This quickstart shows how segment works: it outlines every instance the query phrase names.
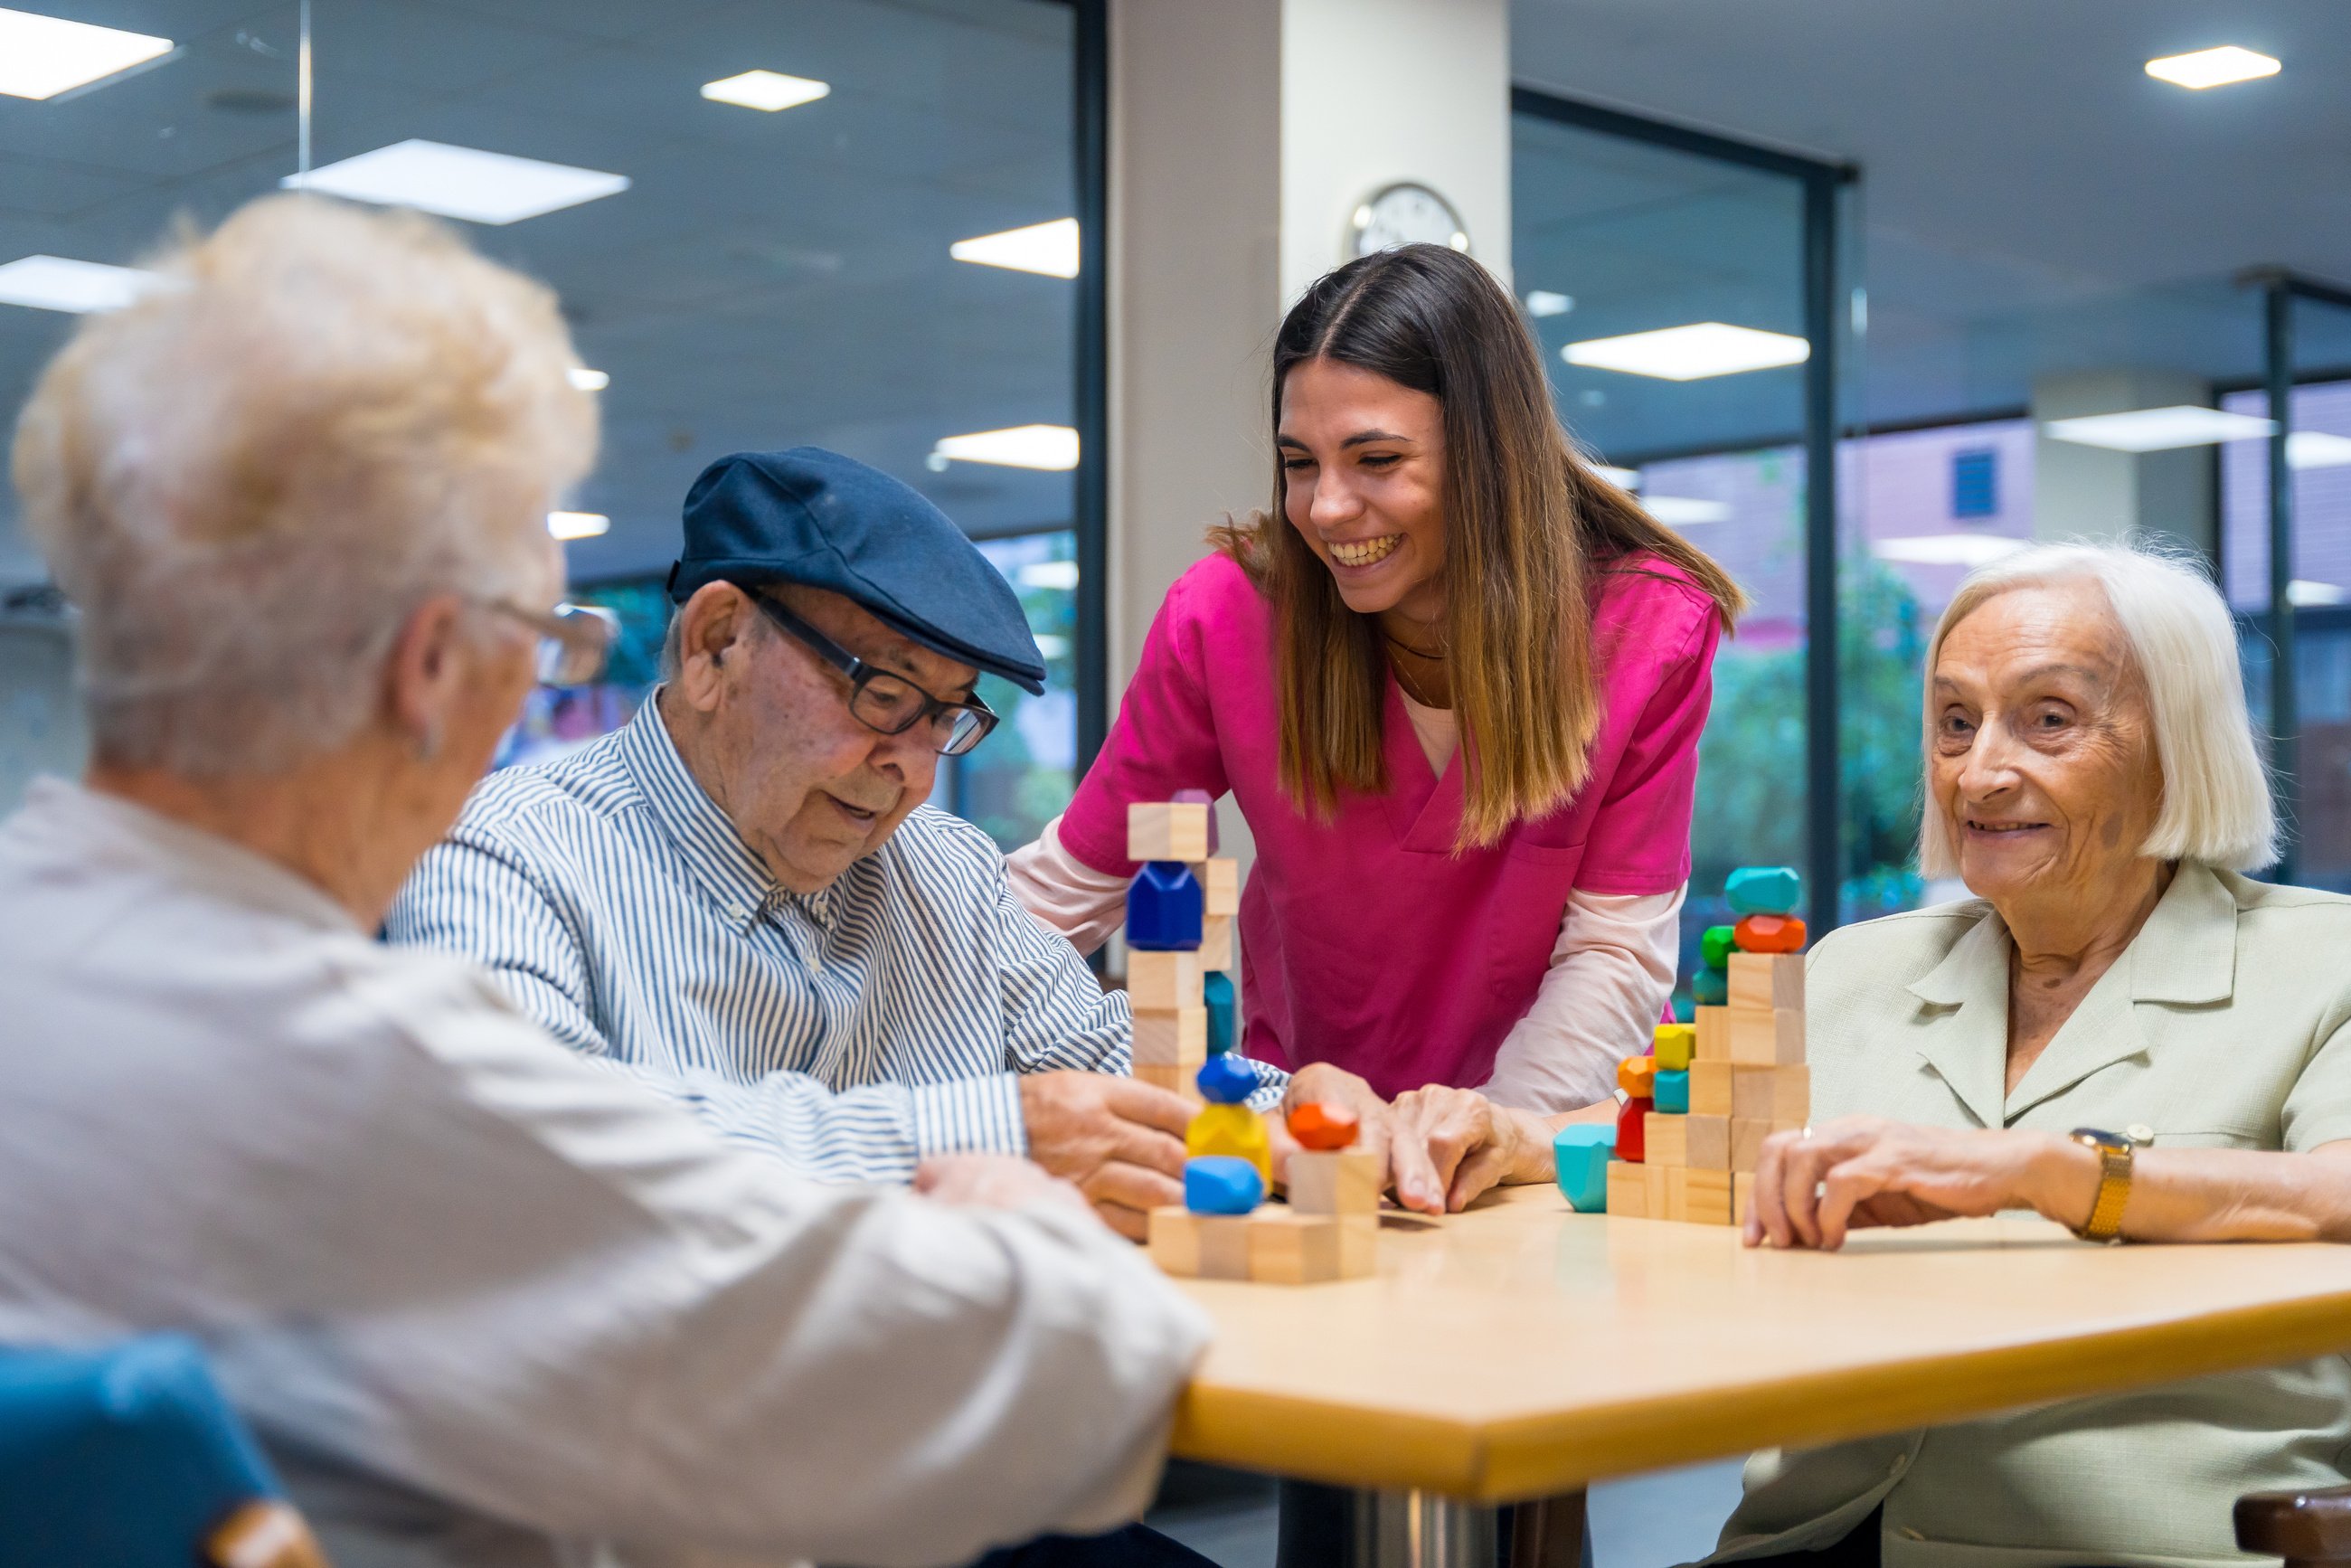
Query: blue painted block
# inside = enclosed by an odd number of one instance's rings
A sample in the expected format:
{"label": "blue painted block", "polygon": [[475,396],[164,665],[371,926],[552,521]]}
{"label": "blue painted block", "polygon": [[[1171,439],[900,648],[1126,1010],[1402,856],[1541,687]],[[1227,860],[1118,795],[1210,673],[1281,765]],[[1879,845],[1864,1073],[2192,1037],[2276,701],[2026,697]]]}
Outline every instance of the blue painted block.
{"label": "blue painted block", "polygon": [[1263,1199],[1266,1186],[1256,1166],[1249,1160],[1232,1155],[1207,1155],[1186,1161],[1184,1183],[1186,1207],[1194,1214],[1246,1215],[1252,1212]]}
{"label": "blue painted block", "polygon": [[1723,970],[1701,968],[1693,975],[1691,980],[1691,995],[1696,1006],[1722,1006],[1728,1003],[1728,975]]}
{"label": "blue painted block", "polygon": [[1801,903],[1801,882],[1797,872],[1789,867],[1744,867],[1734,870],[1725,883],[1725,895],[1732,910],[1740,915],[1763,914],[1792,915]]}
{"label": "blue painted block", "polygon": [[1687,1071],[1660,1071],[1655,1074],[1654,1084],[1655,1110],[1666,1113],[1687,1114],[1689,1100],[1688,1081],[1689,1075]]}
{"label": "blue painted block", "polygon": [[1196,950],[1202,945],[1204,920],[1204,892],[1186,863],[1176,862],[1144,862],[1127,894],[1126,938],[1129,947],[1144,950]]}
{"label": "blue painted block", "polygon": [[1561,1129],[1554,1137],[1555,1176],[1562,1193],[1578,1213],[1604,1213],[1606,1207],[1606,1167],[1614,1155],[1615,1133],[1613,1124],[1573,1124]]}
{"label": "blue painted block", "polygon": [[1212,971],[1203,977],[1204,1005],[1207,1013],[1207,1051],[1212,1057],[1221,1055],[1236,1048],[1238,1035],[1238,1001],[1237,989],[1230,975],[1222,971]]}
{"label": "blue painted block", "polygon": [[1230,1055],[1221,1054],[1209,1058],[1196,1076],[1196,1082],[1204,1099],[1211,1103],[1236,1104],[1244,1103],[1259,1085],[1259,1075]]}

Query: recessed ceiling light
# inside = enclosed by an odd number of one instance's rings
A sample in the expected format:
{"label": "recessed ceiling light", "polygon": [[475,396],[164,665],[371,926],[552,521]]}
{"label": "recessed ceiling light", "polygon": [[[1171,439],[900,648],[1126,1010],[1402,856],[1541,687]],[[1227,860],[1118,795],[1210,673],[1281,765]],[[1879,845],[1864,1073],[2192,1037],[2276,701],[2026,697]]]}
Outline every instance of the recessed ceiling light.
{"label": "recessed ceiling light", "polygon": [[1073,427],[1031,424],[944,437],[935,444],[931,458],[939,462],[967,462],[1062,472],[1076,467],[1079,458],[1079,436]]}
{"label": "recessed ceiling light", "polygon": [[1627,492],[1637,492],[1642,483],[1637,470],[1604,465],[1594,465],[1592,470],[1596,476]]}
{"label": "recessed ceiling light", "polygon": [[1649,496],[1642,498],[1641,507],[1657,522],[1676,527],[1717,523],[1729,520],[1732,514],[1731,506],[1721,501],[1692,497]]}
{"label": "recessed ceiling light", "polygon": [[170,39],[0,7],[0,94],[39,101],[165,56],[174,47]]}
{"label": "recessed ceiling light", "polygon": [[402,206],[486,225],[504,225],[619,193],[631,186],[627,176],[415,139],[412,139],[281,180],[284,187],[321,192],[360,202]]}
{"label": "recessed ceiling light", "polygon": [[2276,428],[2269,419],[2192,405],[2178,405],[2047,421],[2041,429],[2056,440],[2118,451],[2142,453],[2266,436]]}
{"label": "recessed ceiling light", "polygon": [[1572,343],[1562,349],[1562,357],[1569,363],[1680,382],[1803,363],[1809,357],[1810,344],[1804,338],[1711,321]]}
{"label": "recessed ceiling light", "polygon": [[2288,585],[2287,596],[2291,604],[2303,607],[2337,605],[2351,601],[2351,592],[2335,584],[2306,580],[2292,580]]}
{"label": "recessed ceiling light", "polygon": [[573,366],[567,371],[567,378],[571,387],[585,392],[601,392],[609,386],[611,378],[608,372],[581,366]]}
{"label": "recessed ceiling light", "polygon": [[831,89],[827,82],[762,69],[755,69],[704,84],[699,92],[705,99],[769,112],[778,111],[825,98]]}
{"label": "recessed ceiling light", "polygon": [[2147,61],[2145,68],[2148,75],[2194,90],[2272,76],[2281,71],[2281,62],[2275,58],[2234,46],[2226,46]]}
{"label": "recessed ceiling light", "polygon": [[1525,297],[1524,301],[1529,315],[1538,318],[1547,318],[1566,313],[1573,308],[1574,302],[1572,297],[1560,293],[1544,290],[1531,290]]}
{"label": "recessed ceiling light", "polygon": [[2291,432],[2287,438],[2287,459],[2290,468],[2300,469],[2351,465],[2351,438],[2325,432]]}
{"label": "recessed ceiling light", "polygon": [[1075,277],[1079,272],[1080,234],[1076,219],[1065,218],[956,242],[949,246],[953,259],[1066,278]]}
{"label": "recessed ceiling light", "polygon": [[78,314],[107,311],[126,307],[154,289],[169,286],[172,280],[153,272],[37,254],[0,266],[0,303]]}
{"label": "recessed ceiling light", "polygon": [[1066,591],[1075,590],[1079,581],[1079,566],[1075,560],[1055,560],[1028,563],[1018,569],[1017,576],[1021,586],[1043,590]]}
{"label": "recessed ceiling light", "polygon": [[1970,533],[1945,533],[1880,539],[1870,542],[1871,552],[1883,560],[1920,565],[1978,567],[2026,548],[2026,541],[2008,537]]}
{"label": "recessed ceiling light", "polygon": [[598,537],[609,532],[610,519],[607,515],[575,511],[557,511],[548,514],[548,530],[557,539],[569,540]]}

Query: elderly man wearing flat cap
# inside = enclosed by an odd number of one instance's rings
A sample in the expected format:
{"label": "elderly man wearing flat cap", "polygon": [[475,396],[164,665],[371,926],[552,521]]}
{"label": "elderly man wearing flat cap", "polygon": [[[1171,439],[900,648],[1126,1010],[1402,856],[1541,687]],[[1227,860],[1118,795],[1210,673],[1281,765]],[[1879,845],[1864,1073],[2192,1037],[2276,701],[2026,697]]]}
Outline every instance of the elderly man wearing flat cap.
{"label": "elderly man wearing flat cap", "polygon": [[998,847],[972,825],[925,804],[940,756],[967,752],[997,722],[974,688],[983,670],[1041,694],[1045,669],[1015,594],[967,537],[917,492],[871,467],[819,448],[726,457],[705,470],[687,496],[663,684],[628,727],[559,758],[496,773],[476,790],[447,840],[425,857],[390,913],[391,939],[455,949],[491,967],[523,1007],[561,1040],[679,1096],[722,1131],[826,1180],[904,1181],[926,1155],[979,1150],[1024,1154],[1080,1186],[1109,1222],[1135,1236],[1150,1206],[1178,1201],[1188,1105],[1177,1096],[1126,1077],[1133,1026],[1123,995],[1104,995],[1072,947],[1038,925],[1009,894]]}

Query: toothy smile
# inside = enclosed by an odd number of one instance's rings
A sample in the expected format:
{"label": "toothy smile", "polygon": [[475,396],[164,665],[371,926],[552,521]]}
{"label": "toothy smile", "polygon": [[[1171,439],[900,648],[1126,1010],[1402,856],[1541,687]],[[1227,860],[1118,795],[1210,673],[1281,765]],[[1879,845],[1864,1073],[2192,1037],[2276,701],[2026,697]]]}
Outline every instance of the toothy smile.
{"label": "toothy smile", "polygon": [[1403,542],[1404,535],[1397,533],[1360,541],[1332,542],[1328,547],[1332,556],[1340,564],[1350,567],[1364,567],[1374,564],[1389,556]]}

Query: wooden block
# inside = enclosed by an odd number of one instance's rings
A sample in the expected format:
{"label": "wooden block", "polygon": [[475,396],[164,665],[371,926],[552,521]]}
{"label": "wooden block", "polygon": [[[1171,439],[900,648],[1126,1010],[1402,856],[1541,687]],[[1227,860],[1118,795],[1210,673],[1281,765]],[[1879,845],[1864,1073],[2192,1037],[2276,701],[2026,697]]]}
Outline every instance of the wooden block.
{"label": "wooden block", "polygon": [[1127,988],[1131,1009],[1136,1012],[1203,1008],[1203,968],[1197,950],[1153,951],[1130,949],[1127,957]]}
{"label": "wooden block", "polygon": [[1804,1061],[1804,1013],[1798,1009],[1780,1009],[1768,1012],[1734,1009],[1730,1012],[1730,1059],[1736,1065],[1770,1066],[1798,1064]]}
{"label": "wooden block", "polygon": [[1693,1115],[1712,1115],[1728,1117],[1732,1114],[1732,1088],[1734,1074],[1732,1064],[1726,1061],[1694,1061],[1689,1070],[1689,1113]]}
{"label": "wooden block", "polygon": [[1305,1214],[1268,1207],[1248,1217],[1248,1278],[1258,1282],[1293,1284],[1324,1282],[1341,1278],[1341,1222],[1336,1216]]}
{"label": "wooden block", "polygon": [[1202,973],[1230,972],[1234,967],[1233,916],[1204,916],[1202,942],[1197,956]]}
{"label": "wooden block", "polygon": [[1132,1075],[1137,1080],[1186,1097],[1197,1103],[1201,1100],[1192,1072],[1180,1066],[1170,1063],[1139,1062],[1134,1065]]}
{"label": "wooden block", "polygon": [[1733,1174],[1727,1170],[1704,1170],[1692,1168],[1685,1173],[1685,1220],[1689,1223],[1724,1225],[1731,1223],[1735,1188]]}
{"label": "wooden block", "polygon": [[1731,1115],[1740,1119],[1802,1124],[1809,1117],[1809,1067],[1800,1062],[1784,1066],[1756,1068],[1740,1066],[1734,1069]]}
{"label": "wooden block", "polygon": [[1252,1216],[1197,1215],[1178,1205],[1152,1209],[1148,1228],[1148,1249],[1155,1263],[1172,1277],[1230,1280],[1249,1279],[1249,1228]]}
{"label": "wooden block", "polygon": [[1752,1207],[1754,1176],[1752,1172],[1741,1171],[1734,1176],[1733,1223],[1743,1227]]}
{"label": "wooden block", "polygon": [[1757,1168],[1763,1142],[1774,1133],[1800,1131],[1802,1124],[1800,1121],[1778,1121],[1734,1118],[1731,1123],[1732,1170],[1750,1174]]}
{"label": "wooden block", "polygon": [[1759,1011],[1790,1009],[1801,1011],[1804,1006],[1804,957],[1799,954],[1764,954],[1740,952],[1729,956],[1729,1006],[1734,1009]]}
{"label": "wooden block", "polygon": [[1376,1272],[1379,1222],[1376,1216],[1342,1215],[1337,1218],[1340,1239],[1340,1278],[1346,1279],[1368,1277]]}
{"label": "wooden block", "polygon": [[1726,1006],[1701,1006],[1695,1009],[1693,1028],[1695,1032],[1694,1061],[1729,1061],[1729,1009]]}
{"label": "wooden block", "polygon": [[1665,1199],[1663,1218],[1669,1221],[1687,1222],[1688,1211],[1688,1172],[1686,1167],[1675,1166],[1665,1171]]}
{"label": "wooden block", "polygon": [[1607,1172],[1607,1213],[1611,1218],[1647,1218],[1646,1166],[1616,1161],[1610,1164]]}
{"label": "wooden block", "polygon": [[1133,803],[1129,806],[1127,851],[1130,860],[1196,862],[1208,859],[1208,805],[1195,803]]}
{"label": "wooden block", "polygon": [[1192,869],[1204,892],[1204,915],[1209,918],[1230,917],[1238,914],[1240,884],[1237,861],[1228,858],[1211,858],[1194,863]]}
{"label": "wooden block", "polygon": [[1645,1165],[1642,1168],[1645,1174],[1645,1205],[1646,1218],[1663,1220],[1667,1216],[1667,1168],[1653,1165]]}
{"label": "wooden block", "polygon": [[1147,1065],[1172,1067],[1187,1073],[1196,1071],[1207,1060],[1207,1018],[1206,1008],[1194,1007],[1174,1009],[1134,1011],[1133,1059],[1137,1067]]}
{"label": "wooden block", "polygon": [[1686,1166],[1694,1169],[1726,1172],[1731,1169],[1731,1121],[1727,1115],[1698,1115],[1694,1113],[1679,1119],[1684,1123]]}
{"label": "wooden block", "polygon": [[1328,1216],[1377,1216],[1382,1187],[1383,1162],[1378,1156],[1353,1149],[1326,1152],[1301,1150],[1291,1155],[1287,1166],[1287,1194],[1291,1208],[1301,1213]]}
{"label": "wooden block", "polygon": [[1687,1116],[1652,1111],[1646,1116],[1644,1124],[1644,1159],[1646,1164],[1664,1167],[1680,1167],[1687,1165]]}

